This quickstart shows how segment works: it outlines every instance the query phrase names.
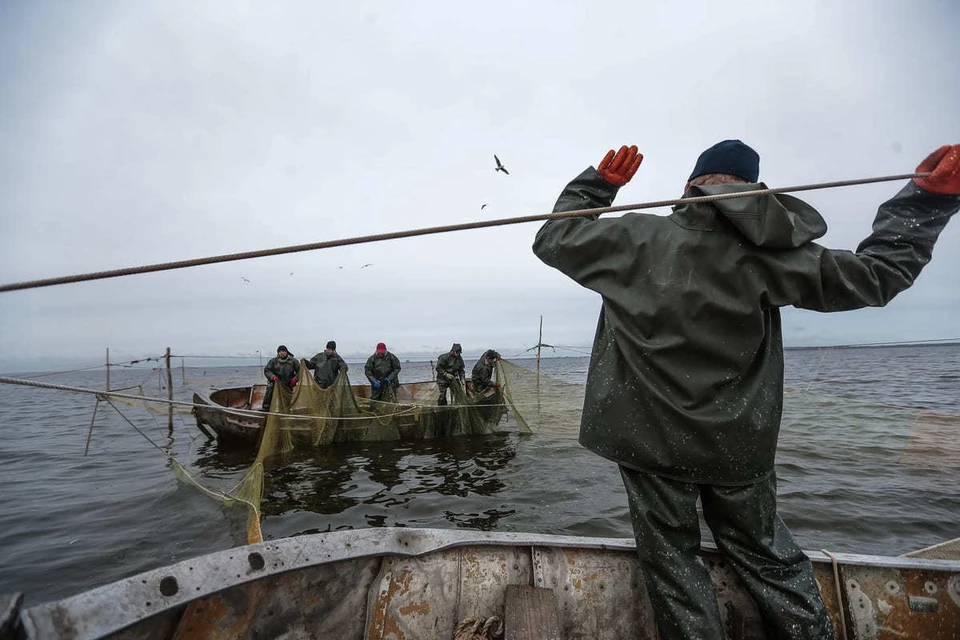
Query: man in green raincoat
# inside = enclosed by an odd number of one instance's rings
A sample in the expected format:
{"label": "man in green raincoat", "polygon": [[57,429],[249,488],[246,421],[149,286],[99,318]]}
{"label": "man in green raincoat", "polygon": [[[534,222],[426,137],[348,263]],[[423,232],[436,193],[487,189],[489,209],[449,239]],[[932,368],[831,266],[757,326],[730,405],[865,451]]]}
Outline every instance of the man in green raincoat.
{"label": "man in green raincoat", "polygon": [[482,393],[489,389],[500,386],[492,379],[497,361],[501,359],[500,354],[492,349],[488,349],[480,358],[473,367],[471,376],[472,388],[475,393]]}
{"label": "man in green raincoat", "polygon": [[453,384],[457,384],[462,387],[465,383],[465,364],[461,356],[462,348],[459,343],[453,343],[450,351],[439,356],[435,368],[437,376],[437,382],[439,390],[438,405],[442,406],[447,404],[447,392],[449,387]]}
{"label": "man in green raincoat", "polygon": [[[399,374],[401,367],[399,358],[387,350],[385,343],[377,343],[375,351],[366,361],[364,372],[371,385],[371,400],[375,401],[392,399],[392,393],[399,384]],[[388,398],[383,398],[386,393]]]}
{"label": "man in green raincoat", "polygon": [[280,383],[291,389],[296,386],[300,363],[288,350],[284,344],[277,347],[277,357],[270,359],[264,369],[264,375],[268,380],[261,409],[263,411],[269,411],[274,391],[274,385]]}
{"label": "man in green raincoat", "polygon": [[[854,252],[827,249],[815,242],[828,228],[819,213],[801,200],[787,195],[755,196],[676,206],[670,216],[631,213],[617,218],[579,217],[545,222],[532,245],[540,260],[601,295],[602,305],[589,368],[580,435],[582,445],[618,464],[627,491],[635,537],[661,639],[723,639],[720,614],[708,572],[698,558],[700,543],[697,501],[720,549],[728,558],[757,603],[769,637],[804,639],[836,637],[809,564],[777,513],[774,461],[783,402],[783,357],[779,307],[789,306],[829,313],[885,304],[911,285],[931,256],[938,235],[960,206],[960,144],[934,151],[917,169],[932,175],[911,181],[878,209],[872,232]],[[685,197],[759,189],[759,155],[739,140],[726,140],[703,152],[687,182]],[[636,147],[623,147],[573,180],[560,195],[555,212],[609,206],[643,161]]]}
{"label": "man in green raincoat", "polygon": [[322,389],[326,389],[332,386],[338,375],[341,371],[346,373],[348,369],[348,365],[336,351],[336,342],[332,340],[327,342],[325,350],[313,356],[310,360],[306,361],[307,368],[314,371],[314,379]]}

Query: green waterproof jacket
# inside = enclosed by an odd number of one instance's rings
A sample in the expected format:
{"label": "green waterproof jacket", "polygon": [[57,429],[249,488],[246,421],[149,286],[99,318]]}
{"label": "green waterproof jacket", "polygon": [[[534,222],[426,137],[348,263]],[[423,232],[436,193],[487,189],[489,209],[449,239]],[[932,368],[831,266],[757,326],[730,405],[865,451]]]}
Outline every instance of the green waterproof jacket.
{"label": "green waterproof jacket", "polygon": [[436,368],[438,382],[448,382],[454,378],[457,378],[462,381],[465,379],[465,364],[461,356],[453,352],[446,352],[438,357]]}
{"label": "green waterproof jacket", "polygon": [[388,351],[383,354],[373,353],[367,360],[365,366],[365,375],[371,384],[378,380],[382,381],[389,378],[394,387],[399,386],[399,380],[398,376],[401,369],[400,361],[395,355]]}
{"label": "green waterproof jacket", "polygon": [[477,392],[485,391],[493,386],[493,377],[494,365],[483,355],[473,367],[471,377],[473,390]]}
{"label": "green waterproof jacket", "polygon": [[[829,312],[884,305],[910,285],[930,258],[935,241],[951,215],[960,208],[960,197],[931,194],[910,183],[878,210],[871,233],[854,252],[828,249],[812,241],[826,233],[825,220],[813,208],[791,195],[761,196],[677,206],[669,217],[637,213],[602,219],[586,217],[547,221],[538,232],[532,249],[541,260],[603,297],[590,363],[580,431],[580,444],[626,467],[689,482],[735,485],[754,481],[772,472],[783,404],[783,357],[779,307],[787,306]],[[556,212],[610,206],[617,191],[590,167],[566,187],[554,208]],[[758,189],[763,184],[692,187],[689,195]]]}
{"label": "green waterproof jacket", "polygon": [[337,376],[340,371],[347,372],[348,368],[347,364],[337,352],[327,355],[326,351],[322,351],[314,356],[308,361],[306,366],[314,371],[314,379],[323,389],[332,386]]}
{"label": "green waterproof jacket", "polygon": [[291,386],[292,379],[296,377],[299,371],[300,361],[290,353],[287,358],[282,360],[278,357],[271,358],[263,370],[268,382],[272,381],[273,376],[277,376],[282,383],[287,386]]}

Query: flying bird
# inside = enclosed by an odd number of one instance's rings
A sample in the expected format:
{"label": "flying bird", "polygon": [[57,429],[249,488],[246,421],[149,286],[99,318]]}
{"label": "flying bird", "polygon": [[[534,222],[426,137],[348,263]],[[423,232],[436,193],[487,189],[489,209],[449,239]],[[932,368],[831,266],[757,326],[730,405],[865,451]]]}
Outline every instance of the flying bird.
{"label": "flying bird", "polygon": [[482,204],[481,209],[482,210],[488,205],[486,204]]}
{"label": "flying bird", "polygon": [[290,273],[288,274],[292,276],[294,273],[295,272],[288,272]]}
{"label": "flying bird", "polygon": [[250,283],[250,281],[249,279],[245,277],[241,277],[242,280],[248,284]]}
{"label": "flying bird", "polygon": [[495,171],[501,171],[507,175],[510,175],[506,168],[505,167],[501,162],[498,157],[494,154],[495,161],[497,166],[496,165]]}
{"label": "flying bird", "polygon": [[361,269],[374,265],[371,263],[366,263],[360,267]]}

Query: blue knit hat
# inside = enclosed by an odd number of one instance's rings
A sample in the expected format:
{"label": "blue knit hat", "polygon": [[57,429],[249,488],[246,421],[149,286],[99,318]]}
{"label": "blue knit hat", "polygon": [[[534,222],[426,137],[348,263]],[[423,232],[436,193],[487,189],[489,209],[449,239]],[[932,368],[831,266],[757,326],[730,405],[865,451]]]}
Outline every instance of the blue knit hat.
{"label": "blue knit hat", "polygon": [[725,140],[705,150],[699,157],[692,173],[688,179],[688,182],[702,175],[718,173],[733,175],[752,183],[758,182],[759,173],[759,156],[756,151],[739,140]]}

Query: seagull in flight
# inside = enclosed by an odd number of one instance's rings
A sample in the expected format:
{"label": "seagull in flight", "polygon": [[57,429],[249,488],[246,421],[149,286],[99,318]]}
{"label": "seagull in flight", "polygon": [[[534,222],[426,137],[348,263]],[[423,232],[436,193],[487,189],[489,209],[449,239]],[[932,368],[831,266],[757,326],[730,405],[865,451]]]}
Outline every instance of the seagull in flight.
{"label": "seagull in flight", "polygon": [[481,209],[482,210],[488,205],[486,204],[482,204]]}
{"label": "seagull in flight", "polygon": [[359,267],[362,269],[371,266],[373,266],[373,263],[367,263]]}
{"label": "seagull in flight", "polygon": [[497,166],[496,165],[495,171],[501,171],[507,175],[510,175],[506,168],[505,167],[501,162],[498,157],[494,154],[495,161]]}
{"label": "seagull in flight", "polygon": [[249,284],[250,282],[250,280],[249,279],[245,277],[241,277],[241,278],[245,283]]}

